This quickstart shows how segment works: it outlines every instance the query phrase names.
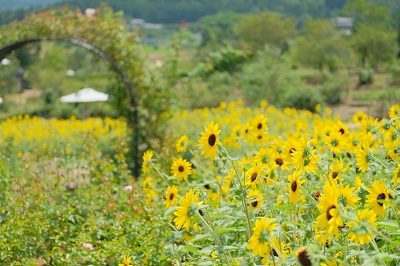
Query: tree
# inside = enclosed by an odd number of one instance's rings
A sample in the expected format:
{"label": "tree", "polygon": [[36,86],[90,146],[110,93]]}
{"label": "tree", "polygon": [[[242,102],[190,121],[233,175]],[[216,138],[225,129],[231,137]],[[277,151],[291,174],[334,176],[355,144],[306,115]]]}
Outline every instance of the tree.
{"label": "tree", "polygon": [[228,45],[234,45],[235,39],[237,39],[237,36],[234,30],[235,25],[237,24],[240,19],[242,15],[237,13],[229,12],[224,12],[213,15],[205,16],[191,26],[192,31],[201,33],[202,37],[201,48],[209,47],[209,48],[213,49],[222,45],[224,46]]}
{"label": "tree", "polygon": [[397,39],[397,33],[393,26],[394,22],[390,15],[388,8],[372,3],[368,3],[364,0],[356,0],[348,3],[343,8],[342,13],[353,18],[355,24],[353,33],[351,37],[352,46],[359,56],[361,65],[363,67],[369,66],[374,67],[391,60],[395,58],[398,50]]}
{"label": "tree", "polygon": [[248,15],[243,18],[235,28],[240,40],[252,50],[254,51],[263,49],[266,44],[274,46],[279,48],[284,49],[287,44],[287,41],[295,34],[295,23],[293,19],[289,18],[285,18],[282,14],[273,12],[264,12],[257,15]]}
{"label": "tree", "polygon": [[355,51],[359,56],[361,62],[361,66],[364,67],[370,66],[371,67],[376,67],[380,64],[393,60],[395,60],[398,51],[397,38],[397,32],[393,29],[382,30],[382,27],[366,24],[358,24],[355,28],[355,32],[351,38],[353,47]]}
{"label": "tree", "polygon": [[321,71],[325,68],[327,68],[331,71],[336,71],[339,67],[348,63],[351,56],[351,50],[345,40],[345,36],[339,32],[331,22],[326,20],[318,20],[308,19],[303,28],[303,35],[296,38],[296,42],[293,53],[295,60],[306,66],[314,67]]}
{"label": "tree", "polygon": [[353,18],[355,24],[365,24],[383,27],[384,28],[392,28],[393,24],[393,21],[390,15],[388,8],[377,4],[369,3],[364,0],[355,0],[346,3],[342,10],[343,15]]}

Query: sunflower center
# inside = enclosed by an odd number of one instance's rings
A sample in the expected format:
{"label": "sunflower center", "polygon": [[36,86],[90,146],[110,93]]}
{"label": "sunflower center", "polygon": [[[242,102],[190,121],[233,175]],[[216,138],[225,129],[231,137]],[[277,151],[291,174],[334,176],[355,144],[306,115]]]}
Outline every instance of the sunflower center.
{"label": "sunflower center", "polygon": [[289,153],[290,154],[294,153],[296,150],[295,148],[290,148]]}
{"label": "sunflower center", "polygon": [[178,169],[179,172],[184,172],[184,167],[183,166],[179,166]]}
{"label": "sunflower center", "polygon": [[257,178],[257,173],[256,172],[252,174],[251,177],[251,182],[254,182]]}
{"label": "sunflower center", "polygon": [[292,192],[296,192],[297,188],[297,182],[295,181],[294,180],[291,184],[291,188]]}
{"label": "sunflower center", "polygon": [[262,135],[260,134],[261,135],[257,135],[258,140],[259,139],[262,139]]}
{"label": "sunflower center", "polygon": [[346,133],[344,132],[346,131],[342,128],[340,128],[339,132],[342,134]]}
{"label": "sunflower center", "polygon": [[339,174],[338,172],[333,172],[332,174],[332,178],[335,179],[336,179]]}
{"label": "sunflower center", "polygon": [[172,193],[169,195],[169,199],[172,200],[174,199],[174,193]]}
{"label": "sunflower center", "polygon": [[208,143],[210,146],[214,146],[216,142],[216,136],[215,134],[211,134],[208,139]]}
{"label": "sunflower center", "polygon": [[[377,200],[385,200],[386,198],[386,197],[385,193],[381,193],[377,196]],[[377,203],[381,206],[383,206],[383,203],[379,202]]]}
{"label": "sunflower center", "polygon": [[334,147],[338,146],[339,142],[338,144],[338,141],[335,139],[331,141],[332,146]]}
{"label": "sunflower center", "polygon": [[275,161],[276,164],[280,166],[282,166],[284,162],[283,163],[283,159],[279,158],[276,158]]}
{"label": "sunflower center", "polygon": [[259,124],[258,122],[257,127],[259,130],[262,128],[262,124],[260,123]]}
{"label": "sunflower center", "polygon": [[251,203],[251,204],[254,208],[257,207],[258,203],[258,201],[256,200]]}
{"label": "sunflower center", "polygon": [[332,216],[330,211],[333,209],[336,209],[336,206],[333,205],[329,207],[326,212],[326,217],[328,221],[332,218],[334,217]]}
{"label": "sunflower center", "polygon": [[273,247],[271,250],[271,255],[276,256],[274,257],[279,257],[278,253],[276,251]]}

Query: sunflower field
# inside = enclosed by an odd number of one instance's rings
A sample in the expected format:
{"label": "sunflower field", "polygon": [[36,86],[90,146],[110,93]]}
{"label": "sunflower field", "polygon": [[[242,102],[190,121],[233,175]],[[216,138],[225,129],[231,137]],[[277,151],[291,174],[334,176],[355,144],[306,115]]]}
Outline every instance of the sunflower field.
{"label": "sunflower field", "polygon": [[315,113],[287,108],[282,110],[263,102],[257,108],[249,108],[239,101],[220,104],[218,108],[175,111],[170,119],[161,150],[148,150],[144,152],[141,176],[136,181],[129,172],[126,155],[129,148],[127,144],[126,123],[123,119],[50,120],[34,117],[16,117],[0,123],[1,150],[0,177],[0,264],[9,265],[304,265],[400,265],[400,184],[400,105],[392,105],[386,118],[380,120],[357,112],[352,121],[343,121],[331,114],[329,109],[318,106]]}

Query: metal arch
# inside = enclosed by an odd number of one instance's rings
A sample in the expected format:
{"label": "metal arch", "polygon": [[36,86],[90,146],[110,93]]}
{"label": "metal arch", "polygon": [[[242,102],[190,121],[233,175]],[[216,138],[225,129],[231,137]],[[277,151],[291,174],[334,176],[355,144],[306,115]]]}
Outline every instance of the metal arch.
{"label": "metal arch", "polygon": [[133,112],[132,129],[134,130],[133,145],[133,151],[134,169],[132,169],[132,173],[136,179],[139,175],[139,170],[140,166],[139,162],[138,145],[139,142],[138,115],[137,101],[136,100],[133,92],[133,88],[132,84],[120,68],[109,55],[105,53],[97,47],[83,40],[71,38],[40,37],[16,42],[12,44],[4,46],[0,50],[0,61],[13,51],[18,49],[28,44],[38,42],[53,41],[57,41],[68,42],[86,49],[101,57],[109,62],[115,72],[119,74],[127,90],[127,92],[130,98],[130,102],[133,108]]}

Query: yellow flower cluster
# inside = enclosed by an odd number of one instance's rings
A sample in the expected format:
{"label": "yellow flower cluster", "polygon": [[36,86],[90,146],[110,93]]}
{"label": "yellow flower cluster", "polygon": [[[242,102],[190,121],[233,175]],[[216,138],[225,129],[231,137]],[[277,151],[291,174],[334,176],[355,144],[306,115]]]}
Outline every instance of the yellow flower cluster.
{"label": "yellow flower cluster", "polygon": [[[353,121],[345,122],[330,114],[330,109],[319,109],[318,113],[287,108],[280,110],[265,103],[254,109],[244,107],[242,102],[223,103],[217,108],[178,112],[174,115],[170,127],[174,129],[171,139],[175,139],[154,164],[149,174],[157,181],[157,187],[169,198],[165,199],[165,206],[172,210],[166,211],[178,229],[189,230],[194,223],[204,231],[211,231],[213,245],[244,243],[251,252],[265,265],[292,264],[286,261],[290,256],[295,257],[297,248],[313,244],[321,249],[328,248],[324,258],[313,258],[312,251],[298,260],[328,264],[332,261],[344,264],[359,263],[355,255],[349,256],[351,249],[344,250],[339,257],[335,252],[342,243],[347,241],[376,248],[375,236],[380,233],[379,221],[393,224],[394,232],[400,228],[395,222],[399,214],[398,205],[394,200],[398,194],[400,175],[400,118],[395,115],[400,113],[400,105],[391,107],[387,118],[379,120],[362,113],[355,113]],[[216,252],[216,256],[222,263],[233,263],[237,260]],[[398,251],[398,247],[388,245],[392,252]],[[235,254],[245,257],[247,250]],[[201,241],[195,244],[201,248]],[[191,241],[197,241],[195,236]]]}

